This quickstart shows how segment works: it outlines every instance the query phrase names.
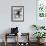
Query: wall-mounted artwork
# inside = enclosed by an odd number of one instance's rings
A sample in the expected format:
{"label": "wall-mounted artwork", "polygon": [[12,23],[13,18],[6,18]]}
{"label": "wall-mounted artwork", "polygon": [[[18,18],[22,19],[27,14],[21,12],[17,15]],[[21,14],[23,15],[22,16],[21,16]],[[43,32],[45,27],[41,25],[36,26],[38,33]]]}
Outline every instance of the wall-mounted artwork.
{"label": "wall-mounted artwork", "polygon": [[46,21],[46,0],[37,0],[37,5],[36,3],[37,7],[36,5],[37,9],[37,13],[36,18],[37,16],[36,20],[36,23],[39,25],[45,25]]}
{"label": "wall-mounted artwork", "polygon": [[24,20],[24,6],[11,6],[11,21],[14,22],[23,22]]}
{"label": "wall-mounted artwork", "polygon": [[41,17],[45,18],[46,16],[46,0],[38,0],[37,3],[37,14],[41,19]]}

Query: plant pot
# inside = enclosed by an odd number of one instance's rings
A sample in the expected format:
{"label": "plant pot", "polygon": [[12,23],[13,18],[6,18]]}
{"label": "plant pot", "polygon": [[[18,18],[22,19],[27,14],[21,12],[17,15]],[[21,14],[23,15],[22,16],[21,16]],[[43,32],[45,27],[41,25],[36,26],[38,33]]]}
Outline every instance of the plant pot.
{"label": "plant pot", "polygon": [[39,39],[36,41],[40,44],[43,43],[45,39]]}
{"label": "plant pot", "polygon": [[44,40],[46,39],[40,39],[40,43],[44,43]]}
{"label": "plant pot", "polygon": [[40,43],[40,39],[37,39],[37,43]]}

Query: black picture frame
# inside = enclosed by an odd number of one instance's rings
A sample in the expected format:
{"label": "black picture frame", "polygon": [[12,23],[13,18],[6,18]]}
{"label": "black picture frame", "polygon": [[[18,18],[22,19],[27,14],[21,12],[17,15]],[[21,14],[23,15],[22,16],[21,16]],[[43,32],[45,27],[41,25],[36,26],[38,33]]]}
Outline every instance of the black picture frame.
{"label": "black picture frame", "polygon": [[[24,6],[11,6],[11,21],[14,22],[24,22]],[[15,16],[15,17],[14,18],[14,16]]]}

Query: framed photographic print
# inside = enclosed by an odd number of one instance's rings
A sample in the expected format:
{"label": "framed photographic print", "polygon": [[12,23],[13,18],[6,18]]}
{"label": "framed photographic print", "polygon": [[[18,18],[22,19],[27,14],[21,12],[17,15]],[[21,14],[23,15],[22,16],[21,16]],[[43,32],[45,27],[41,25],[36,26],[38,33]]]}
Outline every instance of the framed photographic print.
{"label": "framed photographic print", "polygon": [[14,22],[23,22],[24,20],[24,6],[11,6],[11,21]]}
{"label": "framed photographic print", "polygon": [[37,2],[36,7],[37,12],[35,13],[37,13],[36,16],[36,24],[39,25],[46,25],[46,0],[37,0],[36,4]]}
{"label": "framed photographic print", "polygon": [[37,13],[40,19],[41,18],[45,18],[46,16],[46,0],[38,0],[37,3]]}

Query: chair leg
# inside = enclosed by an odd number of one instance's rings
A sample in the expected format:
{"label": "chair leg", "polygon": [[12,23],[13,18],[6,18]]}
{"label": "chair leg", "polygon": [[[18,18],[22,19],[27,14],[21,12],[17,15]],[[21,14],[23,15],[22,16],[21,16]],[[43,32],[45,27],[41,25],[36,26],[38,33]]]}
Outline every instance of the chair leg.
{"label": "chair leg", "polygon": [[7,46],[7,42],[5,40],[5,46]]}
{"label": "chair leg", "polygon": [[7,34],[5,34],[5,40],[4,43],[5,41],[5,46],[7,46]]}

